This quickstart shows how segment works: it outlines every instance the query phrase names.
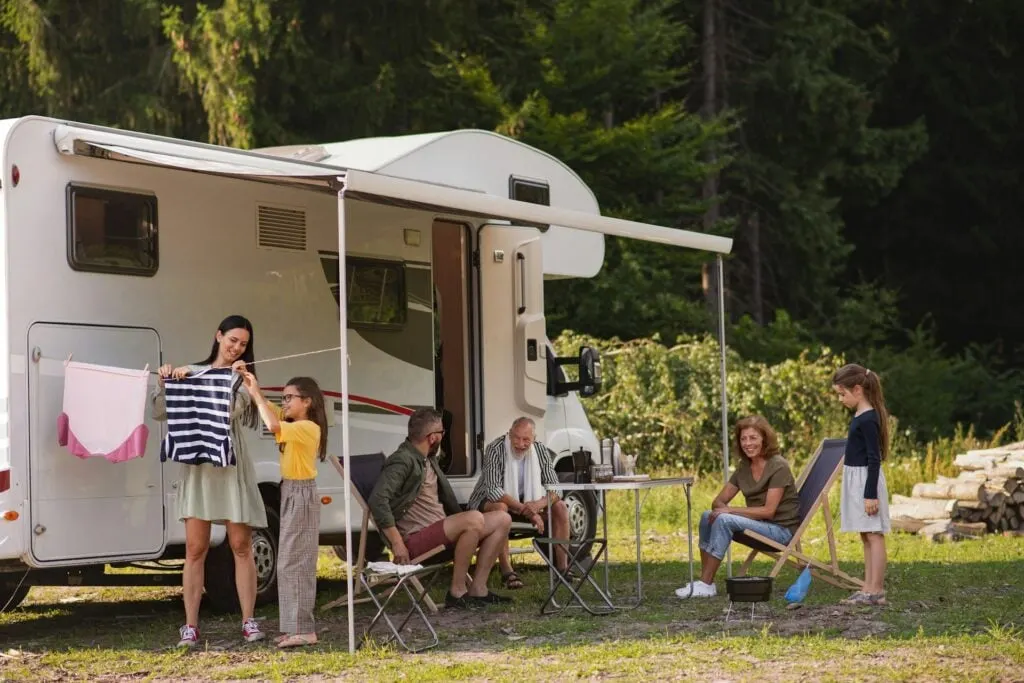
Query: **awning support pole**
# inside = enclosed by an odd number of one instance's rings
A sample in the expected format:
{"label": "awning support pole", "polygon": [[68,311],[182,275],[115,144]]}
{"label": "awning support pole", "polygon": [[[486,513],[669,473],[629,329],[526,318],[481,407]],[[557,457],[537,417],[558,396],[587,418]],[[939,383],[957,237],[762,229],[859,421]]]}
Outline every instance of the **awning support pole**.
{"label": "awning support pole", "polygon": [[[722,255],[718,254],[716,258],[716,271],[718,302],[718,334],[720,350],[720,375],[721,409],[722,463],[723,484],[728,483],[730,462],[729,445],[727,380],[727,349],[726,340],[724,278],[724,264]],[[727,550],[726,565],[727,576],[732,577],[731,554],[731,548]]]}
{"label": "awning support pole", "polygon": [[342,441],[341,445],[344,475],[344,498],[347,610],[348,637],[350,654],[355,652],[354,603],[353,592],[354,588],[352,547],[350,455],[349,396],[348,383],[348,370],[346,266],[346,211],[345,192],[343,188],[338,194],[338,243],[339,257],[338,261],[339,275],[338,281],[340,313],[340,384],[342,411]]}

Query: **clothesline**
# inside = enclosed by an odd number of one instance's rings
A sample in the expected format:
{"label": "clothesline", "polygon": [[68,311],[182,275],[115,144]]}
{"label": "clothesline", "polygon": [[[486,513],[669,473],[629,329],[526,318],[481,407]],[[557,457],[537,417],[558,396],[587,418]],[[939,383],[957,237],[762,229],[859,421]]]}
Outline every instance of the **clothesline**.
{"label": "clothesline", "polygon": [[[321,349],[273,357],[254,361],[251,365],[259,365],[284,360],[339,351],[344,347],[341,346]],[[69,354],[66,359],[62,359],[47,357],[41,355],[37,358],[44,358],[51,360],[61,361],[66,364],[72,360],[74,354]],[[149,374],[158,375],[158,371],[149,370]]]}

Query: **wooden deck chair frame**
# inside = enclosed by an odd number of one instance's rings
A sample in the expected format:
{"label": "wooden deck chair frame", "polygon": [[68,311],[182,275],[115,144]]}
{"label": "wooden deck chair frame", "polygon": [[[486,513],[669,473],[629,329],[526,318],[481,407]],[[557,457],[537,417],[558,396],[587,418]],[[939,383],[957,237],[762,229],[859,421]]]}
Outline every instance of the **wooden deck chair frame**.
{"label": "wooden deck chair frame", "polygon": [[[366,547],[369,530],[369,522],[372,516],[368,503],[362,496],[353,482],[349,479],[349,491],[352,498],[362,510],[363,514],[355,565],[352,569],[354,577],[364,573],[366,565]],[[410,560],[410,564],[418,564],[445,551],[445,546],[442,544]],[[354,605],[372,600],[368,596],[358,597],[363,591],[363,587],[360,581],[353,581],[353,587]],[[347,594],[327,603],[321,607],[321,611],[325,611],[343,604],[347,604]],[[338,457],[327,458],[335,468],[340,476],[345,479],[344,469]],[[436,603],[427,595],[423,600],[430,612],[435,614],[439,611]],[[395,584],[385,597],[390,598],[391,594],[398,589],[399,585],[395,577],[381,576],[381,582],[394,580]],[[408,581],[419,592],[423,591],[424,587],[417,577],[411,577]]]}
{"label": "wooden deck chair frame", "polygon": [[[807,511],[789,543],[784,545],[753,531],[745,530],[734,535],[734,542],[746,545],[742,537],[746,537],[761,544],[760,548],[752,548],[739,570],[737,576],[745,576],[757,555],[763,553],[777,560],[768,576],[776,577],[787,562],[793,564],[799,571],[810,564],[812,575],[839,588],[857,590],[864,588],[863,580],[848,575],[839,568],[833,524],[833,519],[829,503],[829,492],[842,470],[844,460],[840,459],[816,498]],[[830,559],[827,564],[802,552],[800,539],[820,507],[824,518]],[[845,443],[845,439],[825,439],[821,443],[797,480],[796,487],[800,491],[826,446],[841,442]]]}

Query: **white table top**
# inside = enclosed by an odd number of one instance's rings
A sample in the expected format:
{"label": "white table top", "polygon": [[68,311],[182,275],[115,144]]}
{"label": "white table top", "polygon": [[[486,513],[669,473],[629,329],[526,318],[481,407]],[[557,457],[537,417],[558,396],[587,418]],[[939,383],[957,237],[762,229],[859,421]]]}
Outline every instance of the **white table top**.
{"label": "white table top", "polygon": [[643,490],[667,486],[692,486],[694,477],[676,477],[672,478],[652,479],[633,481],[620,481],[584,483],[562,482],[545,486],[547,491],[574,491]]}

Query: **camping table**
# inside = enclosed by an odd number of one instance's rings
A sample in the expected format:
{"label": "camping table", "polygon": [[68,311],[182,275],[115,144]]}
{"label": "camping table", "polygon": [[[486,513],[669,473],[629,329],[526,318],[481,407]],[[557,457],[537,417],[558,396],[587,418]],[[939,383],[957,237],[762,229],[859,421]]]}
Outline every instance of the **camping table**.
{"label": "camping table", "polygon": [[[691,489],[694,481],[692,477],[677,477],[673,478],[585,483],[561,482],[545,486],[548,491],[562,492],[577,491],[591,491],[597,494],[603,521],[603,538],[588,538],[579,543],[580,548],[590,542],[599,545],[598,552],[590,566],[584,568],[567,546],[571,564],[583,573],[577,585],[582,586],[585,580],[594,588],[604,605],[595,609],[586,604],[571,582],[557,573],[553,549],[561,542],[553,538],[534,539],[534,544],[541,556],[549,564],[549,583],[550,593],[541,608],[542,614],[553,613],[545,610],[550,603],[555,608],[554,612],[561,611],[565,606],[558,607],[554,600],[558,587],[564,585],[580,605],[592,614],[604,614],[617,610],[632,609],[639,605],[643,598],[641,535],[640,519],[642,502],[640,492],[644,490],[645,496],[652,489],[662,487],[682,487],[685,493],[687,517],[688,557],[691,586],[694,578],[694,562],[692,538],[692,512]],[[609,555],[607,547],[607,511],[604,494],[609,491],[634,491],[637,596],[628,604],[615,604],[612,599],[609,581]],[[604,584],[603,591],[590,575],[592,568],[603,553],[604,559]],[[547,531],[551,529],[551,506],[547,510]],[[541,550],[540,545],[549,545],[552,550],[550,556]]]}

